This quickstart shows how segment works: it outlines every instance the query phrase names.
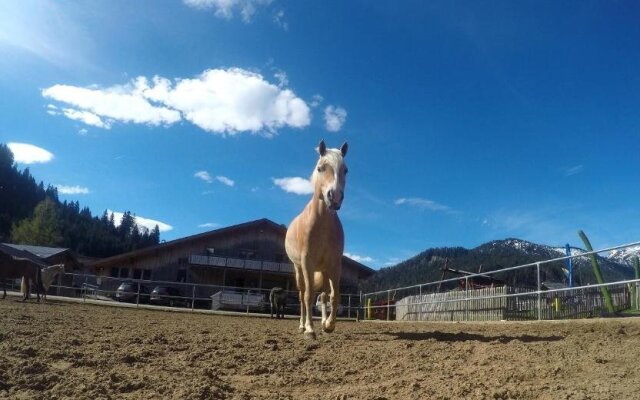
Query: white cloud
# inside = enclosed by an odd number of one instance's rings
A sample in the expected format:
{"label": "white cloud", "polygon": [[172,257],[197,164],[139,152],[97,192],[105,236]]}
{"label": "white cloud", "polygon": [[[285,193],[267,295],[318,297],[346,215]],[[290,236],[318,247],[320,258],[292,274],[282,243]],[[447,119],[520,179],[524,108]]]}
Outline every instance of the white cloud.
{"label": "white cloud", "polygon": [[217,223],[204,223],[197,226],[200,228],[206,228],[213,229],[221,227],[221,225]]}
{"label": "white cloud", "polygon": [[[138,216],[134,216],[135,223],[140,227],[146,228],[152,231],[157,224],[161,233],[172,230],[173,228],[172,226],[165,223],[159,221]],[[116,227],[120,225],[122,218],[124,214],[122,212],[118,212],[110,210],[107,210],[107,214],[109,215],[113,214],[114,218],[114,223]]]}
{"label": "white cloud", "polygon": [[286,72],[279,70],[278,70],[274,73],[274,77],[278,80],[279,84],[278,86],[281,87],[285,87],[289,85],[289,81]]}
{"label": "white cloud", "polygon": [[449,206],[443,205],[431,200],[422,198],[400,198],[393,202],[397,205],[407,205],[416,207],[432,211],[440,211],[448,213],[452,213],[454,212]]}
{"label": "white cloud", "polygon": [[310,106],[314,108],[320,105],[324,100],[323,96],[319,95],[320,94],[316,94],[312,96],[312,99],[310,103]]}
{"label": "white cloud", "polygon": [[224,176],[216,176],[215,179],[220,182],[227,186],[233,187],[235,184],[236,183],[232,180]]}
{"label": "white cloud", "polygon": [[357,262],[362,263],[370,263],[375,261],[375,259],[371,257],[367,256],[362,256],[346,252],[344,252],[344,256],[348,257]]}
{"label": "white cloud", "polygon": [[257,7],[270,4],[273,0],[183,0],[184,4],[193,8],[205,10],[214,10],[216,16],[228,20],[232,18],[236,11],[240,13],[244,22],[249,23],[257,11]]}
{"label": "white cloud", "polygon": [[346,121],[347,113],[345,109],[341,107],[335,107],[331,105],[325,108],[324,113],[325,127],[328,131],[332,132],[336,132],[340,130],[345,122]]}
{"label": "white cloud", "polygon": [[299,177],[286,177],[282,178],[272,178],[273,183],[286,192],[295,194],[300,195],[307,195],[313,193],[313,187],[310,181],[307,179]]}
{"label": "white cloud", "polygon": [[57,185],[56,187],[59,193],[68,195],[81,194],[87,194],[89,193],[89,189],[85,187],[82,187],[77,185],[75,186]]}
{"label": "white cloud", "polygon": [[97,115],[91,112],[87,111],[81,111],[67,108],[63,110],[66,117],[73,120],[77,120],[89,125],[107,129],[110,129],[110,123],[102,121],[102,119]]}
{"label": "white cloud", "polygon": [[7,145],[14,155],[14,161],[18,163],[30,164],[39,163],[45,163],[50,161],[55,157],[52,153],[44,149],[30,144],[9,142]]}
{"label": "white cloud", "polygon": [[[292,91],[266,81],[262,75],[238,68],[208,70],[193,79],[177,79],[173,81],[156,75],[151,81],[141,76],[125,84],[104,89],[75,87],[66,85],[55,85],[42,91],[43,96],[73,106],[64,113],[69,118],[105,128],[116,122],[156,125],[170,125],[184,119],[209,132],[224,135],[233,135],[243,132],[260,133],[271,137],[281,127],[302,128],[309,125],[311,120],[310,107]],[[287,77],[283,71],[280,75],[281,84]]]}
{"label": "white cloud", "polygon": [[82,136],[87,135],[88,131],[87,129],[83,128],[81,128],[78,132],[78,134],[82,135],[84,135]]}
{"label": "white cloud", "polygon": [[194,177],[198,178],[208,183],[212,183],[213,182],[213,178],[211,176],[208,172],[203,170],[204,171],[199,171],[194,174]]}
{"label": "white cloud", "polygon": [[155,107],[139,93],[133,85],[115,86],[106,89],[77,87],[58,84],[43,90],[42,96],[76,107],[73,109],[65,109],[64,113],[68,118],[81,121],[94,126],[107,128],[112,124],[103,122],[100,118],[106,118],[118,121],[154,125],[164,124],[168,125],[179,121],[181,117],[179,112],[165,107]]}
{"label": "white cloud", "polygon": [[273,14],[273,21],[277,26],[281,28],[285,31],[288,31],[288,27],[289,27],[288,23],[285,18],[285,13],[283,9],[279,10]]}

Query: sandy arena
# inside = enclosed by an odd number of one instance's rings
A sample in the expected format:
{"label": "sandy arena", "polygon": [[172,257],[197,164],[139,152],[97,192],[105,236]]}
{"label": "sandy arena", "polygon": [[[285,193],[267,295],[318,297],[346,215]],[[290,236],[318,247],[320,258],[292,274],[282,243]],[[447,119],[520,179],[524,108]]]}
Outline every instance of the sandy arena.
{"label": "sandy arena", "polygon": [[296,332],[298,321],[126,309],[92,305],[51,302],[47,304],[20,303],[13,297],[0,302],[0,398],[15,399],[619,399],[640,399],[640,320],[636,318],[534,323],[369,323],[339,322],[334,335],[319,335],[317,342],[309,342]]}

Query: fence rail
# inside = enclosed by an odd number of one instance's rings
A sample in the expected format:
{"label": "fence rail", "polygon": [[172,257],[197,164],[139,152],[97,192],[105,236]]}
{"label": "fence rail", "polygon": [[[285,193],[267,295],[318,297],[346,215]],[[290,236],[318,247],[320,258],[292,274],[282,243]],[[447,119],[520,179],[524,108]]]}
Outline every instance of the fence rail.
{"label": "fence rail", "polygon": [[[599,284],[543,290],[540,278],[543,268],[552,263],[639,245],[640,241],[628,244],[511,267],[416,285],[362,294],[363,315],[367,319],[429,321],[516,320],[578,318],[608,314],[601,289],[605,287],[609,288],[615,312],[629,309],[633,305],[640,305],[640,279],[632,279]],[[483,277],[527,268],[534,269],[537,280],[537,289],[505,286],[497,286],[478,289],[469,289],[469,283],[475,277]],[[444,283],[463,281],[464,289],[445,292],[432,292]]]}
{"label": "fence rail", "polygon": [[[269,313],[270,309],[269,297],[270,289],[225,286],[178,282],[107,277],[88,274],[78,274],[66,273],[58,276],[56,283],[52,284],[47,293],[55,295],[112,302],[119,301],[140,304],[154,304],[195,309],[228,310]],[[338,317],[356,318],[360,305],[360,296],[355,294],[342,294],[340,297]],[[285,312],[291,314],[299,313],[298,291],[289,291]],[[173,288],[170,292],[164,291],[157,293],[152,293],[155,287]],[[319,313],[320,305],[318,301],[314,305],[314,312]],[[12,288],[20,289],[19,282],[12,281]],[[126,288],[119,288],[123,283],[127,283]]]}

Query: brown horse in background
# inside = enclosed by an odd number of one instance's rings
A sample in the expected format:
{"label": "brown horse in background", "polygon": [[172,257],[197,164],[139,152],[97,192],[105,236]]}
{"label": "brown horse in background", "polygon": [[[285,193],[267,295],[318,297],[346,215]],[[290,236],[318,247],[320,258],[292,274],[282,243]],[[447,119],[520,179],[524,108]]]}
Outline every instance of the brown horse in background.
{"label": "brown horse in background", "polygon": [[[312,198],[302,211],[292,222],[287,231],[285,242],[286,251],[294,266],[300,301],[300,322],[299,329],[307,338],[315,338],[312,322],[312,304],[314,291],[321,291],[322,330],[328,333],[335,329],[335,320],[338,307],[341,265],[344,248],[344,235],[342,226],[337,214],[344,198],[345,181],[347,170],[344,160],[349,146],[345,142],[340,149],[328,149],[322,140],[317,150],[320,156],[311,178],[314,189]],[[331,311],[328,319],[326,313],[326,291],[330,295]]]}
{"label": "brown horse in background", "polygon": [[2,299],[6,298],[6,279],[18,279],[23,278],[26,290],[22,292],[23,296],[22,301],[26,301],[30,296],[29,284],[32,280],[35,284],[37,297],[37,301],[40,302],[40,293],[42,286],[41,266],[37,263],[26,258],[16,257],[0,252],[0,282],[2,283],[4,292]]}

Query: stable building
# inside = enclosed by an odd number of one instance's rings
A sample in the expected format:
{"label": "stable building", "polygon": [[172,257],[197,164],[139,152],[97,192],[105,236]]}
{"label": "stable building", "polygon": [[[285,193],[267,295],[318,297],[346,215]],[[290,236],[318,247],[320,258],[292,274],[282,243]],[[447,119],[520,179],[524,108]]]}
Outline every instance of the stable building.
{"label": "stable building", "polygon": [[[296,289],[293,267],[286,254],[284,247],[286,226],[278,224],[268,219],[261,219],[166,242],[153,246],[103,259],[92,264],[91,268],[98,277],[108,277],[121,279],[137,279],[157,281],[191,283],[237,289],[247,288],[268,289],[277,286],[290,290]],[[373,275],[374,270],[354,260],[343,256],[342,264],[341,293],[356,293],[359,281]]]}

